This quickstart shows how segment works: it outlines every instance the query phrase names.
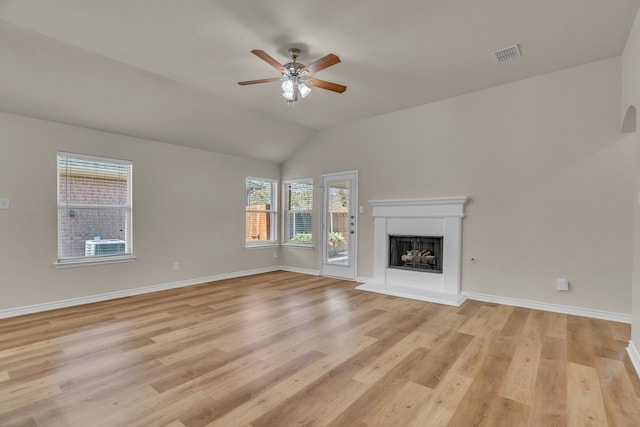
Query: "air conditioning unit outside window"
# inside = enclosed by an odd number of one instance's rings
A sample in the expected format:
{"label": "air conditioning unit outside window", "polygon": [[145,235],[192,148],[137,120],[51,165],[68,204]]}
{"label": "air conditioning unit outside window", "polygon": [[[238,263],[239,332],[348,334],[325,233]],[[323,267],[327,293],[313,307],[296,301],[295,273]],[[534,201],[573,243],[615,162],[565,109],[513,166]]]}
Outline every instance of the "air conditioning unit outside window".
{"label": "air conditioning unit outside window", "polygon": [[106,239],[102,240],[85,240],[85,256],[98,256],[121,255],[126,253],[126,242],[122,240],[116,239]]}

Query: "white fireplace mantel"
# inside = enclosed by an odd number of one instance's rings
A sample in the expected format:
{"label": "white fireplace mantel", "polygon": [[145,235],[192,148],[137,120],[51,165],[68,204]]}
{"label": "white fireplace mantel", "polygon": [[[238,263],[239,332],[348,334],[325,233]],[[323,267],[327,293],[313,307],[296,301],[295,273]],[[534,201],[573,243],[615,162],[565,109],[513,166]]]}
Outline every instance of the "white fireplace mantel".
{"label": "white fireplace mantel", "polygon": [[[412,199],[369,200],[374,220],[374,276],[373,281],[360,285],[357,289],[457,306],[461,305],[467,298],[460,293],[460,282],[462,234],[461,222],[464,215],[464,208],[469,198],[465,196]],[[389,235],[443,236],[443,263],[442,274],[419,271],[412,271],[389,268]]]}

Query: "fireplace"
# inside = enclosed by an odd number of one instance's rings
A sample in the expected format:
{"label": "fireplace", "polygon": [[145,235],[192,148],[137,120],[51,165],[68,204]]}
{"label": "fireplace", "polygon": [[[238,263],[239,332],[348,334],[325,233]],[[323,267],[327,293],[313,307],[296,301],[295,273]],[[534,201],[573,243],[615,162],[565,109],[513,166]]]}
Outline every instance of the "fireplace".
{"label": "fireplace", "polygon": [[370,200],[374,221],[373,278],[356,288],[363,290],[457,306],[461,305],[467,298],[460,291],[462,248],[462,220],[467,197],[439,197],[420,199]]}
{"label": "fireplace", "polygon": [[389,268],[403,269],[405,270],[431,273],[442,274],[443,255],[442,246],[443,236],[393,236],[389,235]]}

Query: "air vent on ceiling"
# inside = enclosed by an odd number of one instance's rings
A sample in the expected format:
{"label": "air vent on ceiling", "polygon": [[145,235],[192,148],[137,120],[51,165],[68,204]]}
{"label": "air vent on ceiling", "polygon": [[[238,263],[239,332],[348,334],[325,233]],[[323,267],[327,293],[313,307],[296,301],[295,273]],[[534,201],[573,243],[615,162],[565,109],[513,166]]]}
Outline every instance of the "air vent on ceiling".
{"label": "air vent on ceiling", "polygon": [[499,50],[492,53],[492,57],[494,62],[498,63],[507,61],[521,56],[519,45],[515,43],[515,45],[504,48]]}

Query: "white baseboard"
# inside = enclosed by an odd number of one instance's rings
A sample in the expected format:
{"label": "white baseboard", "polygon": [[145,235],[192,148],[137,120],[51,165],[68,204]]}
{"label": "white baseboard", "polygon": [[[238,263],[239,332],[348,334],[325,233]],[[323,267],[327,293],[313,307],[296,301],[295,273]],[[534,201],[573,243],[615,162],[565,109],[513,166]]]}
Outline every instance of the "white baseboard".
{"label": "white baseboard", "polygon": [[0,319],[24,315],[56,309],[69,307],[120,298],[154,292],[212,282],[228,279],[275,271],[285,269],[278,266],[268,267],[229,273],[174,282],[143,287],[75,298],[8,309],[0,310]]}
{"label": "white baseboard", "polygon": [[387,295],[400,297],[436,303],[459,307],[466,301],[467,297],[464,295],[450,295],[438,292],[422,291],[419,294],[412,289],[405,288],[405,291],[401,288],[391,289],[387,289],[383,286],[377,286],[374,284],[366,283],[356,287],[356,289]]}
{"label": "white baseboard", "polygon": [[593,318],[632,324],[632,316],[629,314],[619,313],[593,309],[568,306],[546,303],[542,302],[518,299],[468,292],[463,292],[468,298],[474,300],[494,303],[534,309],[553,312]]}
{"label": "white baseboard", "polygon": [[285,271],[311,275],[315,276],[319,276],[320,275],[320,271],[318,270],[306,269],[296,267],[284,266],[279,266],[278,269]]}
{"label": "white baseboard", "polygon": [[629,341],[627,349],[627,352],[634,367],[638,376],[640,377],[640,354],[632,341]]}
{"label": "white baseboard", "polygon": [[[229,273],[137,288],[75,298],[0,310],[0,319],[18,316],[62,308],[126,297],[205,283],[269,272],[280,270],[318,276],[321,274],[318,270],[305,269],[287,266],[273,266],[268,267]],[[604,311],[551,304],[476,293],[464,292],[462,294],[470,299],[475,300],[535,309],[614,321],[631,324],[631,315]],[[634,346],[630,343],[628,350],[636,369],[640,374],[640,358]],[[358,276],[357,281],[366,283],[372,279]],[[631,355],[631,351],[635,352],[636,360]]]}
{"label": "white baseboard", "polygon": [[[627,314],[591,309],[567,306],[546,303],[535,301],[526,300],[469,292],[462,292],[468,299],[507,305],[541,310],[587,317],[632,324],[632,316]],[[373,278],[359,277],[356,280],[365,284],[373,282]]]}

